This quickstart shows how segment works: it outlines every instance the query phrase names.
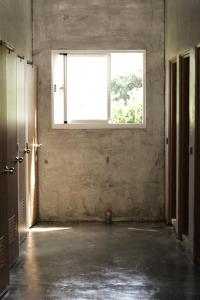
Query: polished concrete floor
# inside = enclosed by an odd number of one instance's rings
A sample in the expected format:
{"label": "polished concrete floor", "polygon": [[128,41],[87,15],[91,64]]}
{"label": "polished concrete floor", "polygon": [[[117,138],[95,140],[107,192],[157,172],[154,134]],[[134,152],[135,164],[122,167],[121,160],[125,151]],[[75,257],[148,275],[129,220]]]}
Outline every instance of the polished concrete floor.
{"label": "polished concrete floor", "polygon": [[200,299],[200,268],[194,265],[189,261],[181,243],[175,240],[172,230],[161,224],[146,224],[124,223],[115,225],[93,224],[80,224],[64,226],[47,225],[41,224],[30,231],[27,239],[22,246],[20,258],[18,262],[11,272],[10,287],[5,299],[21,300],[60,299],[78,299],[133,300],[138,299],[169,300]]}

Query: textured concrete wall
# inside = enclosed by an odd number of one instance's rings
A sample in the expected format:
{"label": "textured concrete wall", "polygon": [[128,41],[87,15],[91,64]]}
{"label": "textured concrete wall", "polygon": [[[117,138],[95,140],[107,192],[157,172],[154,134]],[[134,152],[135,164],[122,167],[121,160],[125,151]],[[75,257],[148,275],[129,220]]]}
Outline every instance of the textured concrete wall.
{"label": "textured concrete wall", "polygon": [[25,56],[28,60],[32,60],[32,9],[31,0],[0,0],[0,39],[8,42],[12,44],[15,48],[17,54]]}
{"label": "textured concrete wall", "polygon": [[[102,220],[106,209],[112,209],[114,218],[120,220],[158,220],[163,219],[164,170],[164,8],[163,0],[123,0],[33,0],[33,33],[34,61],[39,67],[39,142],[43,144],[39,157],[40,219],[45,220]],[[61,48],[74,50],[105,49],[147,49],[147,129],[63,130],[51,130],[51,97],[50,93],[51,85],[51,63],[50,50]]]}
{"label": "textured concrete wall", "polygon": [[170,59],[177,55],[178,52],[186,50],[191,48],[200,43],[200,28],[199,23],[200,13],[199,15],[200,9],[200,0],[167,0],[165,2],[166,8],[165,12],[166,22],[166,60]]}
{"label": "textured concrete wall", "polygon": [[[194,146],[194,106],[195,74],[194,52],[194,47],[200,43],[200,28],[199,24],[200,10],[200,0],[175,0],[165,0],[165,18],[166,26],[165,24],[166,66],[166,112],[166,120],[168,120],[168,110],[169,88],[169,61],[184,51],[189,49],[193,49],[191,52],[190,65],[190,117],[191,121],[190,128],[190,145]],[[189,177],[191,182],[189,194],[189,241],[191,245],[193,243],[194,209],[194,184],[193,186],[194,175],[193,171],[194,165],[194,156],[190,155],[190,168],[191,172]],[[166,136],[168,136],[168,122],[166,122]],[[166,166],[167,162],[168,149],[166,149]],[[168,183],[166,179],[166,196],[167,194]],[[167,167],[166,170],[167,173]]]}

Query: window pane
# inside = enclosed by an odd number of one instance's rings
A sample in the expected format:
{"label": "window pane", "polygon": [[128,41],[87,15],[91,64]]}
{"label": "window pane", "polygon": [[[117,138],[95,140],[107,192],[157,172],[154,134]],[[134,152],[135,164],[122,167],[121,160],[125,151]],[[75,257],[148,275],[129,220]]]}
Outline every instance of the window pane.
{"label": "window pane", "polygon": [[63,124],[64,122],[64,59],[63,55],[59,55],[59,54],[53,56],[53,82],[54,102],[54,124]]}
{"label": "window pane", "polygon": [[144,80],[143,77],[143,53],[111,53],[111,123],[126,123],[143,124],[143,111],[144,95],[143,84]]}
{"label": "window pane", "polygon": [[67,58],[67,118],[68,122],[78,120],[107,120],[107,56],[104,55],[100,56],[91,56],[85,55],[81,56],[75,55],[68,55]]}

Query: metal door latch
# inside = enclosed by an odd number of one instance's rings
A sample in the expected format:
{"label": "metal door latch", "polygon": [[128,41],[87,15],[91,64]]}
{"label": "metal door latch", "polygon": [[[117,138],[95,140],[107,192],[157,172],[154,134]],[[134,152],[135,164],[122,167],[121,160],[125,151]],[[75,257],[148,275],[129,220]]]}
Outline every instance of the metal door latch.
{"label": "metal door latch", "polygon": [[24,159],[23,157],[16,156],[15,161],[16,162],[22,163]]}
{"label": "metal door latch", "polygon": [[24,154],[30,154],[31,150],[29,148],[25,148],[24,150]]}
{"label": "metal door latch", "polygon": [[33,144],[33,146],[35,146],[37,148],[41,148],[42,144]]}
{"label": "metal door latch", "polygon": [[10,168],[7,166],[6,166],[3,173],[6,174],[11,174],[11,176],[14,172],[15,168],[14,167],[10,167]]}
{"label": "metal door latch", "polygon": [[192,155],[193,153],[193,147],[189,145],[188,150],[189,154]]}
{"label": "metal door latch", "polygon": [[27,142],[24,150],[24,154],[30,154],[31,150],[29,147],[28,143]]}

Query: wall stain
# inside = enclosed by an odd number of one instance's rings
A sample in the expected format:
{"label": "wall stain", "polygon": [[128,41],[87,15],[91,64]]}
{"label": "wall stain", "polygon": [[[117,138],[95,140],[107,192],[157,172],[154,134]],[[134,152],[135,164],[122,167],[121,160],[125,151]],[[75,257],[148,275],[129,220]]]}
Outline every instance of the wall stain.
{"label": "wall stain", "polygon": [[110,157],[108,156],[106,156],[105,160],[107,164],[110,162]]}

